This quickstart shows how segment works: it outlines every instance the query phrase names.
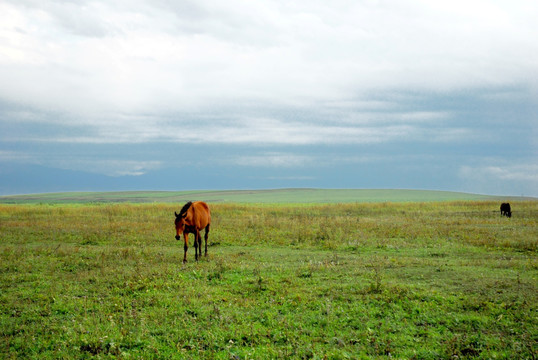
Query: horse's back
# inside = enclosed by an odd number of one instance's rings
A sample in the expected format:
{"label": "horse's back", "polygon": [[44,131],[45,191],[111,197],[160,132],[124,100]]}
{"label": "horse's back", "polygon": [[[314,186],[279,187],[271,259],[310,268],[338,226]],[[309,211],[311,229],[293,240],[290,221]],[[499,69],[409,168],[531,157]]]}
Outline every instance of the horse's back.
{"label": "horse's back", "polygon": [[197,224],[200,230],[206,227],[210,224],[211,220],[211,216],[209,207],[205,202],[201,201],[197,201],[192,204],[194,208],[194,212]]}

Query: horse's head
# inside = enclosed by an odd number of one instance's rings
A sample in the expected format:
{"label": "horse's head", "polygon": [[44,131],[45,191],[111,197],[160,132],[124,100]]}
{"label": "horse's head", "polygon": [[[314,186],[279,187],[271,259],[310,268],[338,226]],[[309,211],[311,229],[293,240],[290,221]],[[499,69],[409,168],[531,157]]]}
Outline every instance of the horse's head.
{"label": "horse's head", "polygon": [[176,237],[175,235],[176,240],[180,240],[180,234],[184,231],[184,227],[185,223],[184,215],[178,214],[175,212],[175,219]]}

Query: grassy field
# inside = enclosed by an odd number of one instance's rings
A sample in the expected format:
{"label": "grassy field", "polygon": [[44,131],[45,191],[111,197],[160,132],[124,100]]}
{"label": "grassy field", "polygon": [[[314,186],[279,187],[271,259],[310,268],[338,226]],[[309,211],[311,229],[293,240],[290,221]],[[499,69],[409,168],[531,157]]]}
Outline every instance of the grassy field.
{"label": "grassy field", "polygon": [[376,358],[437,359],[471,358],[528,359],[538,358],[538,258],[538,201],[512,201],[513,218],[499,217],[499,201],[411,202],[407,203],[283,204],[212,203],[213,218],[208,257],[194,263],[194,248],[189,249],[189,263],[182,265],[183,244],[174,240],[173,214],[182,204],[68,204],[0,205],[0,359],[20,358],[267,359],[349,359]]}
{"label": "grassy field", "polygon": [[194,199],[212,202],[257,203],[339,203],[362,202],[406,202],[476,200],[501,200],[503,197],[443,191],[368,189],[275,189],[271,190],[188,191],[141,191],[119,192],[77,192],[0,196],[0,203],[24,204],[25,203],[116,203],[120,202],[139,203],[177,203],[186,202]]}

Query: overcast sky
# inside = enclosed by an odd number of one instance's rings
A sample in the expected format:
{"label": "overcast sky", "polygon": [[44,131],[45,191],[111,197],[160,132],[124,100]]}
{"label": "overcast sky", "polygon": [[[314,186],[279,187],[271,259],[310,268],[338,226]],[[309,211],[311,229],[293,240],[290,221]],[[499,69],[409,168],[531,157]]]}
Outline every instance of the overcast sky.
{"label": "overcast sky", "polygon": [[3,192],[25,192],[25,188],[6,183],[23,167],[84,171],[123,179],[126,185],[137,177],[151,178],[151,174],[168,173],[171,178],[143,185],[151,189],[302,187],[355,188],[405,188],[451,190],[490,194],[538,196],[538,3],[534,0],[377,1],[373,0],[246,1],[98,0],[0,0],[0,170]]}

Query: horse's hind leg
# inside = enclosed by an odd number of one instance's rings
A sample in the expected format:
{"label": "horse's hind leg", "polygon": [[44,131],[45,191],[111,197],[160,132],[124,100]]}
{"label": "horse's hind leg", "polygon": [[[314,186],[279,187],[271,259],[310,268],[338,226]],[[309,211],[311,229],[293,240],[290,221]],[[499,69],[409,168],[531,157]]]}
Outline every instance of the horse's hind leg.
{"label": "horse's hind leg", "polygon": [[184,233],[184,256],[183,263],[186,263],[187,261],[188,242],[188,237],[187,233]]}
{"label": "horse's hind leg", "polygon": [[201,244],[201,238],[200,233],[197,229],[195,235],[195,240],[194,244],[195,248],[195,258],[197,262],[200,257],[201,257],[201,249],[202,251]]}
{"label": "horse's hind leg", "polygon": [[207,252],[208,252],[207,250],[208,236],[210,229],[210,224],[208,224],[205,229],[205,233],[204,237],[205,243],[205,256],[207,256]]}

